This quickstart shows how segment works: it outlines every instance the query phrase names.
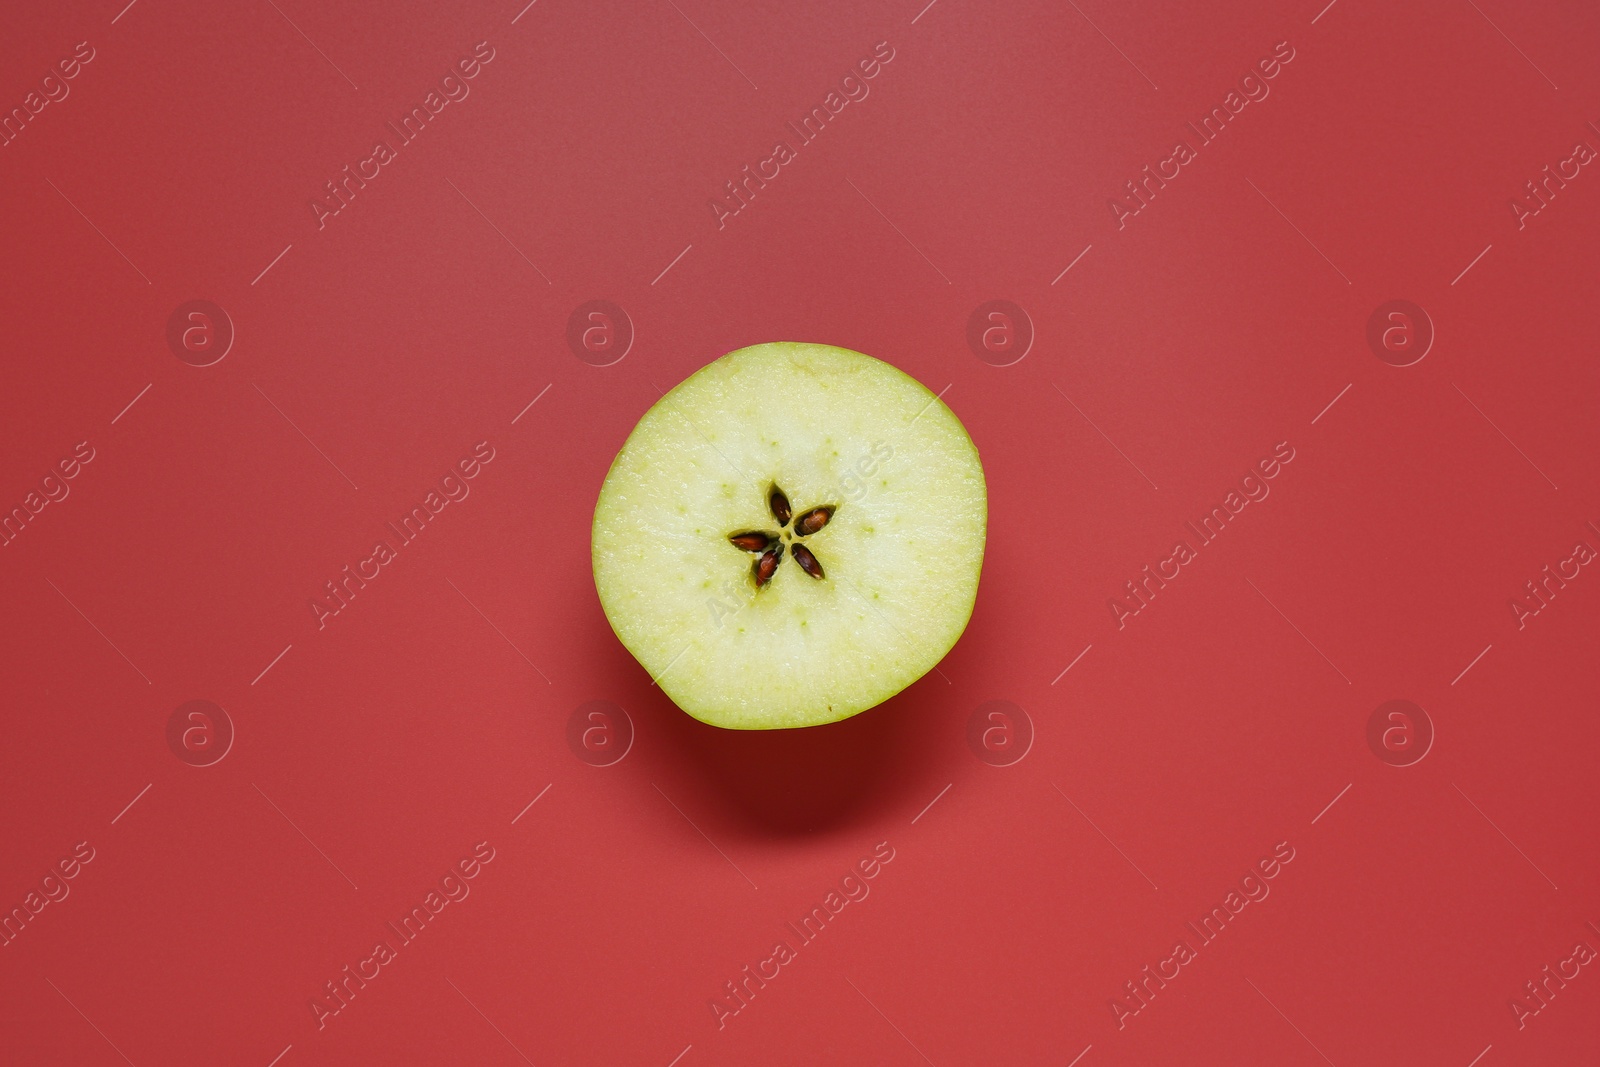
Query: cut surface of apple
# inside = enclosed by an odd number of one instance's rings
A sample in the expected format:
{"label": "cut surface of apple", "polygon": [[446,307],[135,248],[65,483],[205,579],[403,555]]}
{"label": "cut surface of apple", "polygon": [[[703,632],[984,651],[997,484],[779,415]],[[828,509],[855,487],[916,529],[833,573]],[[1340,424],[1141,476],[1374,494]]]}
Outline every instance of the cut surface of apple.
{"label": "cut surface of apple", "polygon": [[642,417],[613,463],[598,498],[592,531],[593,576],[603,609],[618,637],[668,696],[689,715],[720,727],[758,729],[816,725],[852,716],[889,698],[932,669],[961,636],[973,609],[985,545],[987,510],[986,487],[977,449],[953,412],[922,384],[889,364],[857,352],[819,344],[770,343],[737,350],[706,366],[672,389]]}

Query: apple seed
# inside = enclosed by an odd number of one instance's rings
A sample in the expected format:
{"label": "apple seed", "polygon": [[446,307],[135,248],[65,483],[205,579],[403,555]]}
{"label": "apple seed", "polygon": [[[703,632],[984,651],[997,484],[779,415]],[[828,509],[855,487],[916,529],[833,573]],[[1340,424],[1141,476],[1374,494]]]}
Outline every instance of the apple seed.
{"label": "apple seed", "polygon": [[807,548],[799,544],[794,544],[791,548],[792,555],[803,570],[814,579],[824,579],[824,571],[817,559]]}
{"label": "apple seed", "polygon": [[765,550],[774,538],[767,533],[755,531],[732,535],[729,539],[734,546],[748,552],[759,553]]}
{"label": "apple seed", "polygon": [[753,565],[753,572],[758,588],[766,585],[772,578],[782,557],[783,551],[783,544],[778,544],[761,555]]}
{"label": "apple seed", "polygon": [[769,505],[774,516],[783,527],[788,525],[792,514],[789,500],[779,487],[773,486],[769,499]]}
{"label": "apple seed", "polygon": [[798,518],[794,523],[795,532],[801,536],[808,536],[822,529],[830,520],[833,509],[828,507],[818,507],[807,512]]}

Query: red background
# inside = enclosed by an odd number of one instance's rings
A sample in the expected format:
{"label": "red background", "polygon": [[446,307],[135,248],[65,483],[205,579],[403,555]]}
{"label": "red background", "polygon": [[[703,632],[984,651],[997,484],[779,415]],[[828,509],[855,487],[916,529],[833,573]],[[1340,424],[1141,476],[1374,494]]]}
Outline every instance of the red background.
{"label": "red background", "polygon": [[[1595,694],[1600,579],[1585,568],[1519,629],[1509,601],[1582,540],[1600,549],[1595,365],[1600,177],[1586,167],[1520,228],[1509,201],[1581,141],[1600,148],[1600,10],[1582,3],[1433,2],[1082,4],[578,4],[176,3],[13,5],[0,51],[0,104],[10,110],[84,39],[96,55],[0,154],[7,372],[0,404],[0,504],[10,510],[84,439],[96,456],[0,553],[6,728],[0,758],[0,908],[18,907],[80,840],[96,855],[0,952],[0,1058],[10,1063],[938,1064],[1568,1064],[1600,1053],[1600,977],[1586,967],[1521,1026],[1509,1001],[1582,941],[1600,949]],[[658,393],[728,349],[779,338],[829,342],[882,356],[943,393],[981,448],[991,489],[990,541],[975,616],[941,670],[855,720],[800,733],[721,733],[677,712],[609,632],[589,578],[588,523],[609,460]],[[1107,603],[1282,441],[1296,456],[1220,537],[1120,629]],[[424,533],[321,628],[308,604],[483,439],[496,456]],[[320,1029],[310,1002],[482,840],[496,851],[470,888]],[[880,841],[896,856],[819,937],[721,1028],[709,1003]],[[482,40],[495,56],[428,128],[320,230],[309,203]],[[1283,40],[1295,56],[1214,142],[1120,229],[1107,204]],[[1110,1003],[1281,841],[1296,857],[1196,960],[1122,1025]],[[722,229],[707,204],[884,40],[895,58]],[[1420,363],[1391,367],[1367,345],[1367,318],[1392,298],[1425,308],[1437,337]],[[167,346],[167,318],[193,298],[221,305],[237,336],[219,363],[192,367]],[[568,349],[568,316],[593,298],[617,303],[637,335],[623,360],[598,368]],[[967,319],[990,298],[1020,305],[1036,337],[1021,361],[994,367],[967,345]],[[174,708],[196,698],[221,705],[236,735],[221,762],[193,767],[166,740]],[[1437,736],[1421,762],[1395,767],[1366,738],[1373,709],[1393,698],[1420,704]],[[567,740],[569,717],[591,699],[625,708],[635,740],[620,762],[592,767]],[[1022,707],[1036,736],[1020,763],[992,766],[966,740],[974,710],[995,699]]]}

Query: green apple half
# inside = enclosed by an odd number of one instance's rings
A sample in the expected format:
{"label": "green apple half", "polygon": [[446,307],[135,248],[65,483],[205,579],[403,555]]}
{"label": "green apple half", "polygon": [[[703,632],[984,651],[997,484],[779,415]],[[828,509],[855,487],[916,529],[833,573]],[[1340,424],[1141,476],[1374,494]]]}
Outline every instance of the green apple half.
{"label": "green apple half", "polygon": [[733,351],[691,375],[646,412],[621,449],[602,486],[591,531],[594,578],[601,604],[616,635],[669,697],[691,716],[722,728],[763,729],[816,725],[850,717],[893,696],[933,668],[961,636],[974,606],[986,536],[986,484],[976,447],[955,414],[922,384],[889,364],[857,352],[819,344],[769,343]]}

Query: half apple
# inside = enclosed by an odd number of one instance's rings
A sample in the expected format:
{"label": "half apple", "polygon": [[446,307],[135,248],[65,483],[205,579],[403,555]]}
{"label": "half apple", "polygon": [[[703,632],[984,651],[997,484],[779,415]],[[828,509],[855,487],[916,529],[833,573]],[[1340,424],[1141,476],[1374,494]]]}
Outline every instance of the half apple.
{"label": "half apple", "polygon": [[613,631],[668,696],[694,718],[729,729],[808,727],[849,717],[888,699],[933,669],[961,636],[973,609],[984,552],[987,511],[986,486],[977,450],[955,413],[923,385],[886,362],[849,350],[819,344],[769,343],[734,351],[689,376],[646,412],[615,459],[599,495],[592,530],[593,579]]}

